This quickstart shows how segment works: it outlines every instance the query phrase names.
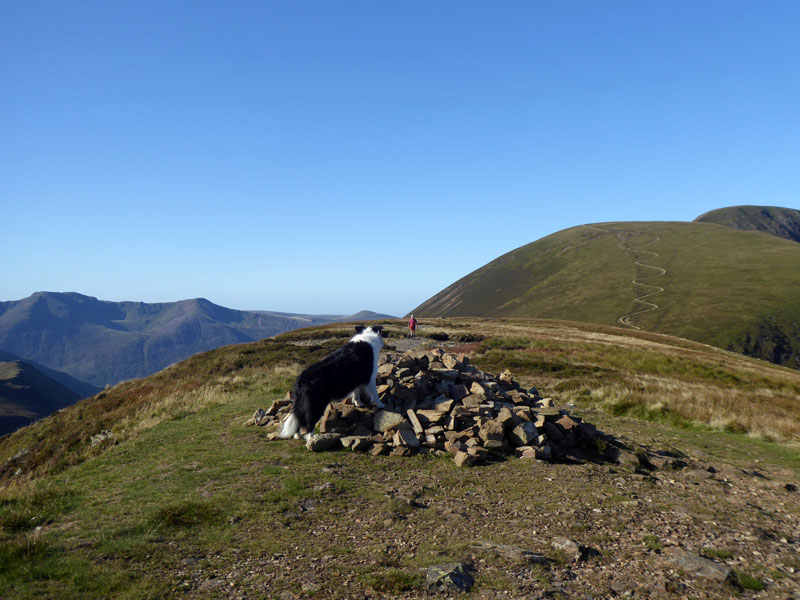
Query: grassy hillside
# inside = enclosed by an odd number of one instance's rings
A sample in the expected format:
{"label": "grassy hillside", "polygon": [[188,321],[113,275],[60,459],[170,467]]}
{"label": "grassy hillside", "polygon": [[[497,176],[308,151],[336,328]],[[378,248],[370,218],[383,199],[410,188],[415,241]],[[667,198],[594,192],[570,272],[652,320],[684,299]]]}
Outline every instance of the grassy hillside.
{"label": "grassy hillside", "polygon": [[4,435],[60,409],[75,403],[80,397],[75,393],[37,370],[29,364],[18,362],[0,362],[0,435]]}
{"label": "grassy hillside", "polygon": [[800,211],[796,209],[764,206],[750,206],[746,205],[719,209],[708,212],[695,219],[696,222],[702,222],[715,223],[743,231],[754,230],[760,231],[800,243]]}
{"label": "grassy hillside", "polygon": [[[608,325],[621,324],[682,337],[722,347],[747,351],[762,358],[800,369],[800,340],[786,327],[800,323],[800,245],[754,231],[745,232],[709,223],[636,222],[628,223],[603,223],[564,230],[515,250],[499,258],[449,286],[413,311],[418,316],[534,317],[563,319]],[[786,339],[776,354],[776,339],[766,339],[763,332],[765,323],[772,322]],[[761,344],[753,343],[761,331]]]}
{"label": "grassy hillside", "polygon": [[[422,320],[418,342],[469,353],[476,366],[493,371],[509,367],[517,378],[562,402],[580,403],[576,411],[624,443],[644,450],[654,462],[645,469],[633,455],[623,464],[550,464],[500,457],[483,468],[460,469],[447,457],[375,457],[348,451],[312,454],[298,441],[267,441],[264,429],[242,425],[255,409],[284,396],[301,367],[343,343],[351,329],[342,325],[296,331],[269,340],[219,349],[193,357],[149,378],[121,384],[0,440],[0,597],[247,598],[427,597],[425,577],[427,567],[461,560],[473,568],[476,597],[568,597],[625,595],[660,598],[699,597],[743,597],[784,598],[800,585],[798,554],[800,498],[796,491],[800,468],[796,447],[800,430],[800,373],[681,339],[554,320]],[[701,555],[729,573],[727,580],[712,580],[672,561],[675,553]],[[388,352],[409,346],[402,322],[389,322]],[[554,544],[564,535],[587,549],[577,561]]]}

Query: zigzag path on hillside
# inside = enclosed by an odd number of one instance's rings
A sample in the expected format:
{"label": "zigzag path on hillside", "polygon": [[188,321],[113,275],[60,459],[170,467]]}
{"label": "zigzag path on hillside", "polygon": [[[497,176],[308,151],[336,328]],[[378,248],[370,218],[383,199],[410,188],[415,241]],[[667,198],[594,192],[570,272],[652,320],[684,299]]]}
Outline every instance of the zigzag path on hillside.
{"label": "zigzag path on hillside", "polygon": [[[640,330],[641,327],[633,323],[631,319],[639,315],[655,310],[659,308],[657,304],[644,300],[647,298],[664,291],[663,287],[657,286],[650,284],[644,283],[638,279],[634,278],[631,282],[635,285],[655,290],[650,292],[636,297],[633,301],[645,305],[647,308],[624,315],[618,318],[618,322],[624,325]],[[643,243],[648,244],[660,241],[660,237],[650,234],[638,231],[626,230],[617,230],[613,231],[604,229],[590,225],[583,225],[585,227],[606,233],[614,233],[625,246],[624,251],[632,253],[643,253],[652,255],[654,257],[661,256],[653,251],[631,247],[620,233],[630,233],[653,238]],[[634,258],[634,265],[644,268],[660,271],[654,275],[662,276],[666,274],[666,270],[660,267],[646,264],[638,260]]]}

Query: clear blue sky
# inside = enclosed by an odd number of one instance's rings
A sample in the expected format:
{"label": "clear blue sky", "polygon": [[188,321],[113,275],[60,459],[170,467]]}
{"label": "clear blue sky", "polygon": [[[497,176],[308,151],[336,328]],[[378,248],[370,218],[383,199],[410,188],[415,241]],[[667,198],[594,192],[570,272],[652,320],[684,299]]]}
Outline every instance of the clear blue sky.
{"label": "clear blue sky", "polygon": [[627,2],[317,1],[72,1],[6,0],[0,2],[0,213],[4,259],[0,268],[0,300],[21,299],[36,291],[76,291],[108,300],[171,301],[202,296],[230,308],[347,314],[363,309],[402,315],[455,280],[508,251],[556,231],[582,223],[624,220],[690,220],[711,209],[743,203],[799,207],[800,187],[800,1]]}

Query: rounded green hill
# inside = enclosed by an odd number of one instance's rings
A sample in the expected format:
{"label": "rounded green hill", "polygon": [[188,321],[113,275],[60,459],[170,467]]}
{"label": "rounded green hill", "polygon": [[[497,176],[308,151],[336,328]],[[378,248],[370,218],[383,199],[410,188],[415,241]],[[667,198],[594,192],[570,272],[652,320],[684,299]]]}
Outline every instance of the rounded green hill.
{"label": "rounded green hill", "polygon": [[756,231],[742,231],[708,222],[618,222],[584,225],[564,230],[507,253],[456,282],[413,310],[414,315],[426,317],[532,317],[561,319],[608,325],[620,325],[674,335],[725,348],[800,369],[800,244]]}

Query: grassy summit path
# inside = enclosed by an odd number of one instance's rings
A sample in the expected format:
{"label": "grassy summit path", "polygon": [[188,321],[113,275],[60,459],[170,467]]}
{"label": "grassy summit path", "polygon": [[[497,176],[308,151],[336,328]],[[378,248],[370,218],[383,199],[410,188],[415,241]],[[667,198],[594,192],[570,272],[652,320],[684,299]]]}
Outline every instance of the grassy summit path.
{"label": "grassy summit path", "polygon": [[[635,278],[630,281],[634,285],[652,289],[653,291],[638,296],[632,301],[645,305],[644,309],[626,314],[616,320],[621,324],[639,330],[643,328],[632,321],[633,317],[658,309],[658,305],[644,299],[665,291],[665,288],[643,282],[640,278]],[[660,237],[639,231],[621,230],[612,231],[589,225],[584,225],[584,227],[605,233],[614,233],[624,246],[623,252],[648,254],[654,257],[660,257],[659,253],[653,251],[631,246],[625,234],[631,234],[651,238],[641,245],[660,241]],[[643,263],[634,257],[633,264],[638,267],[658,271],[657,276],[666,275],[667,271],[660,267]]]}

